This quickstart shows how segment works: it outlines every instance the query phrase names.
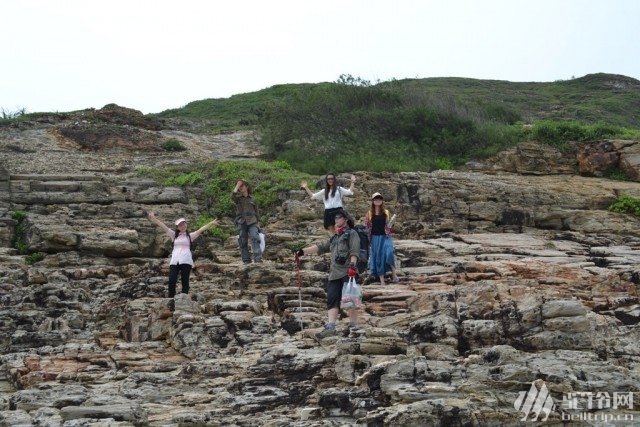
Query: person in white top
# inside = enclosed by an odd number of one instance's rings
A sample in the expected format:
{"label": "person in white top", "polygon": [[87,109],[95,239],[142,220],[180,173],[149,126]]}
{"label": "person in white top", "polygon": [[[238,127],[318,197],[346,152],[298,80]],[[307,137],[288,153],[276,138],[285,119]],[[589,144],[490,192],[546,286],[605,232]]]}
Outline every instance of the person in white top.
{"label": "person in white top", "polygon": [[350,181],[351,183],[349,189],[337,185],[335,174],[331,173],[327,173],[325,177],[325,188],[315,193],[312,192],[305,181],[301,182],[301,186],[313,200],[323,200],[325,208],[324,213],[323,225],[330,235],[335,234],[335,213],[344,209],[343,196],[353,196],[353,192],[356,179],[355,175],[351,175]]}
{"label": "person in white top", "polygon": [[188,232],[186,219],[180,218],[175,221],[175,229],[173,230],[158,219],[155,215],[153,211],[149,211],[148,216],[149,220],[161,228],[174,243],[170,261],[169,273],[168,298],[174,298],[176,291],[176,285],[179,273],[181,278],[182,293],[188,294],[189,290],[189,280],[192,267],[194,262],[191,250],[191,242],[196,239],[204,232],[213,226],[218,224],[218,219],[215,219],[194,232]]}

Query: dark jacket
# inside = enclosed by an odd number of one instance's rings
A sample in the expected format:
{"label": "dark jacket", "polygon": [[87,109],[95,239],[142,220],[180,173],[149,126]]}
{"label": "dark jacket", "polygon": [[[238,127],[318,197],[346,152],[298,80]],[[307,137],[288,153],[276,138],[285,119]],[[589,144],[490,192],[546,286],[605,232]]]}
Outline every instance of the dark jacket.
{"label": "dark jacket", "polygon": [[232,195],[232,199],[236,205],[236,213],[235,224],[243,224],[250,225],[258,223],[259,213],[259,208],[254,198],[250,196],[244,196],[238,192],[234,192]]}
{"label": "dark jacket", "polygon": [[[360,252],[360,239],[357,233],[351,229],[348,229],[342,234],[336,234],[326,241],[317,244],[319,254],[331,252],[331,260],[328,280],[337,280],[347,276],[347,271],[350,264],[351,256],[358,257]],[[337,262],[341,256],[346,256],[346,260],[342,263]],[[343,236],[344,233],[349,235]]]}

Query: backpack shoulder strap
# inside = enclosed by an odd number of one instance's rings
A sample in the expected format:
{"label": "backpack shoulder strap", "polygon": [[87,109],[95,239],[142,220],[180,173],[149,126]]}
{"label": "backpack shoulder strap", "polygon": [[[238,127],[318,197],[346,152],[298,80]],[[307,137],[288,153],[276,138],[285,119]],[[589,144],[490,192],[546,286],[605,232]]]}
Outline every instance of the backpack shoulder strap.
{"label": "backpack shoulder strap", "polygon": [[[189,231],[187,231],[186,234],[188,238],[190,246],[190,249],[192,249],[192,245],[193,245],[191,236]],[[175,248],[175,237],[173,241],[173,245]]]}

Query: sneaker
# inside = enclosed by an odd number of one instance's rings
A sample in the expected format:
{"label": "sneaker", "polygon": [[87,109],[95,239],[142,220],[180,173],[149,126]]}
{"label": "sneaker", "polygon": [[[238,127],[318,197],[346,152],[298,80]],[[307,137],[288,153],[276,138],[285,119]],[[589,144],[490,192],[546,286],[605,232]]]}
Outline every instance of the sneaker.
{"label": "sneaker", "polygon": [[251,261],[249,260],[247,261],[243,261],[244,265],[247,265],[251,263]]}
{"label": "sneaker", "polygon": [[262,258],[258,258],[260,259],[257,259],[253,262],[257,263],[261,263],[263,262]]}
{"label": "sneaker", "polygon": [[393,283],[398,283],[400,282],[400,278],[398,277],[394,278],[392,280]]}
{"label": "sneaker", "polygon": [[357,338],[363,336],[365,332],[365,330],[356,326],[349,326],[343,333],[344,337],[355,338]]}
{"label": "sneaker", "polygon": [[335,336],[339,333],[337,331],[334,327],[334,329],[324,328],[323,330],[315,334],[315,338],[322,339],[328,337]]}

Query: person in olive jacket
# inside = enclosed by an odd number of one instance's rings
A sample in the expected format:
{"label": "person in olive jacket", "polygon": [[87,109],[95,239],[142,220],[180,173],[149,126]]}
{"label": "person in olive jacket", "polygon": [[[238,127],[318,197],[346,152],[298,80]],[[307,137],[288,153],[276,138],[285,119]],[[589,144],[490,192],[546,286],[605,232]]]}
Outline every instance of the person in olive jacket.
{"label": "person in olive jacket", "polygon": [[251,195],[251,189],[248,183],[243,180],[238,180],[232,194],[232,199],[236,206],[236,216],[235,221],[239,234],[238,242],[240,247],[241,255],[244,264],[251,264],[251,258],[249,253],[248,244],[250,241],[253,255],[254,262],[258,263],[262,262],[262,252],[260,244],[259,209],[256,201]]}
{"label": "person in olive jacket", "polygon": [[[327,298],[328,322],[324,329],[316,334],[317,339],[337,335],[336,324],[340,309],[343,285],[352,277],[356,277],[357,273],[356,264],[358,260],[360,251],[360,239],[357,232],[348,232],[353,227],[353,222],[344,211],[338,211],[335,215],[335,234],[325,241],[299,250],[295,253],[297,257],[313,254],[331,253],[331,258],[327,288]],[[357,308],[349,308],[349,315],[350,319],[349,330],[356,330]]]}

